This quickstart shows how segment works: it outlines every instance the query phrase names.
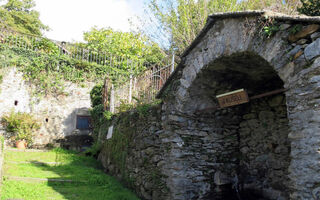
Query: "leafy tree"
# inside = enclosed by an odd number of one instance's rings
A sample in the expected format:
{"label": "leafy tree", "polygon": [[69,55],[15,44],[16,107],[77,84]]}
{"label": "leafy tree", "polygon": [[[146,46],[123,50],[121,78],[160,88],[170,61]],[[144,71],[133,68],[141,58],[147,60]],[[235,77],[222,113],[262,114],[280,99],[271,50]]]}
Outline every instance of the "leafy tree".
{"label": "leafy tree", "polygon": [[[159,47],[156,43],[152,42],[142,35],[131,32],[126,32],[116,31],[110,28],[100,28],[94,27],[89,31],[84,33],[84,39],[87,43],[82,45],[92,51],[99,52],[106,52],[108,56],[113,56],[115,59],[122,60],[122,69],[126,71],[132,70],[133,73],[137,73],[144,69],[143,66],[149,63],[150,64],[159,62],[164,56],[164,55]],[[128,63],[128,60],[132,61],[134,64]],[[141,64],[139,65],[135,64],[137,63]]]}
{"label": "leafy tree", "polygon": [[0,21],[2,25],[5,25],[15,31],[31,34],[38,35],[42,35],[41,31],[48,30],[49,28],[40,21],[39,16],[39,12],[34,10],[35,4],[36,3],[32,0],[8,0],[6,4],[2,5],[0,8]]}
{"label": "leafy tree", "polygon": [[303,7],[298,8],[298,11],[299,13],[311,16],[320,16],[320,1],[318,0],[301,0],[302,6]]}
{"label": "leafy tree", "polygon": [[143,19],[143,26],[142,33],[149,36],[159,43],[162,43],[165,48],[172,47],[178,55],[182,53],[185,48],[193,41],[205,24],[208,16],[209,15],[216,12],[227,12],[247,10],[253,10],[269,8],[274,11],[278,11],[290,14],[294,12],[299,4],[299,0],[288,0],[284,2],[279,0],[216,0],[151,0],[146,11],[146,15],[148,19]]}

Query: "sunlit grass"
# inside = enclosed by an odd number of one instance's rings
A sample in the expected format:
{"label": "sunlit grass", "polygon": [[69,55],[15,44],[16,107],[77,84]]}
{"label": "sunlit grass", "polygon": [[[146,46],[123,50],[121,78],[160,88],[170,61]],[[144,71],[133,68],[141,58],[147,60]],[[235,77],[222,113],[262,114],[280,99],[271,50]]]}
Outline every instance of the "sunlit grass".
{"label": "sunlit grass", "polygon": [[[5,161],[4,168],[5,174],[3,184],[1,191],[1,200],[12,199],[39,200],[52,199],[87,200],[91,199],[118,200],[139,200],[132,192],[125,188],[115,179],[105,174],[99,169],[100,165],[92,158],[76,155],[75,153],[59,149],[56,149],[49,152],[17,152],[7,151],[5,155]],[[34,182],[10,180],[5,177],[11,177],[9,176],[56,179],[71,180],[74,182]]]}

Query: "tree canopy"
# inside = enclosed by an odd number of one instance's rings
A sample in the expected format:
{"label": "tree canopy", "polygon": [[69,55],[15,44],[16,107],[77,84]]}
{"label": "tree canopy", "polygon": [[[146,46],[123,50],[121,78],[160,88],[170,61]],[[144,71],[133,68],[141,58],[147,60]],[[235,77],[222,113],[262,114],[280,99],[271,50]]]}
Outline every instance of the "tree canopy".
{"label": "tree canopy", "polygon": [[[140,34],[135,33],[131,32],[126,32],[116,31],[111,28],[100,28],[94,27],[89,31],[84,33],[84,40],[87,42],[84,47],[97,52],[105,52],[110,56],[127,59],[132,61],[136,63],[140,63],[144,65],[149,64],[156,63],[160,61],[164,56],[161,49],[159,47],[155,42],[151,42],[148,38],[144,37]],[[140,71],[143,69],[138,69],[136,70]]]}
{"label": "tree canopy", "polygon": [[320,16],[320,1],[318,0],[301,0],[302,6],[297,10],[302,14],[303,14],[311,16]]}
{"label": "tree canopy", "polygon": [[50,29],[40,21],[39,16],[39,12],[35,10],[34,11],[35,3],[33,0],[8,0],[6,4],[0,6],[0,16],[1,24],[7,26],[7,28],[10,28],[16,31],[24,33],[38,35],[42,35],[42,31]]}
{"label": "tree canopy", "polygon": [[205,25],[208,15],[217,12],[224,12],[248,10],[266,9],[265,8],[284,13],[291,14],[296,12],[296,7],[300,4],[300,0],[289,0],[285,1],[275,0],[213,0],[151,0],[146,11],[146,15],[148,19],[141,20],[143,23],[142,33],[147,35],[159,43],[165,44],[167,48],[169,47],[175,50],[176,54],[181,54],[186,47],[190,44]]}

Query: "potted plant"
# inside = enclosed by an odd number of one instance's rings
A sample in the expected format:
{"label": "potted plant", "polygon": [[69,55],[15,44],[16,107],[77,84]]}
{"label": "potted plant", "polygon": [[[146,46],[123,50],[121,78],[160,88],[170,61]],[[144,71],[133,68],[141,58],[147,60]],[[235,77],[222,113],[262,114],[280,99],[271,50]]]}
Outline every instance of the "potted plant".
{"label": "potted plant", "polygon": [[8,133],[12,135],[12,138],[14,138],[16,142],[16,147],[22,149],[26,148],[27,144],[31,144],[32,140],[33,132],[39,129],[40,127],[39,123],[35,119],[31,114],[27,113],[18,112],[16,113],[12,111],[11,112],[3,116],[1,121],[5,128]]}

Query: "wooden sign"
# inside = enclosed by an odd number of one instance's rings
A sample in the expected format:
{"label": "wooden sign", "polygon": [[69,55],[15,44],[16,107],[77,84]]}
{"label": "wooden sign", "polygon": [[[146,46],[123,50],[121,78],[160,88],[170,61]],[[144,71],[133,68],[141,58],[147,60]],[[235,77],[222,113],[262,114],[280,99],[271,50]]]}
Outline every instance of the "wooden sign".
{"label": "wooden sign", "polygon": [[249,99],[247,94],[245,90],[243,89],[239,89],[241,90],[238,90],[223,94],[216,96],[218,100],[220,107],[223,108],[228,107],[245,103],[249,102]]}

